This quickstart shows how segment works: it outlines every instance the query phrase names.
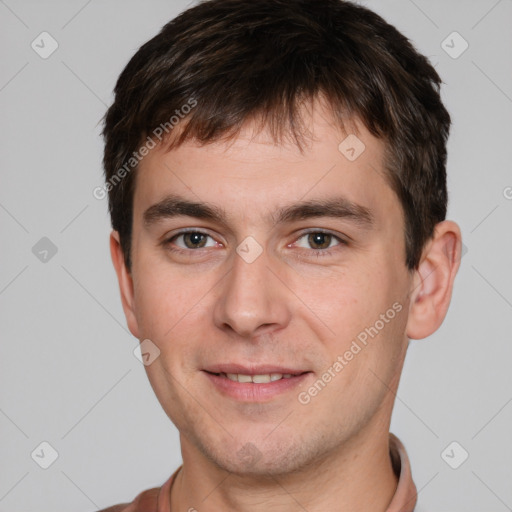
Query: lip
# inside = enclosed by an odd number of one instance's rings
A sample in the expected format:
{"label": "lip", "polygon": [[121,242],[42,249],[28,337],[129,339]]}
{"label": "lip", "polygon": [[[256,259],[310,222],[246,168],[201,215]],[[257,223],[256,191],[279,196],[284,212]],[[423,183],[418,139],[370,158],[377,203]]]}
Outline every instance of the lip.
{"label": "lip", "polygon": [[[280,395],[291,392],[301,385],[313,373],[309,371],[298,373],[297,370],[293,370],[286,368],[271,366],[266,366],[256,367],[256,371],[235,365],[223,365],[230,370],[225,371],[210,373],[210,370],[203,370],[203,373],[218,392],[222,395],[236,400],[242,402],[259,403],[268,402],[276,398]],[[240,373],[250,375],[256,375],[270,373],[289,373],[293,375],[289,378],[283,378],[279,380],[267,383],[242,383],[233,381],[224,376],[215,373]],[[230,371],[235,369],[236,367],[238,371]]]}
{"label": "lip", "polygon": [[223,364],[217,364],[204,369],[204,371],[212,373],[232,373],[248,375],[258,375],[276,373],[298,375],[306,372],[309,370],[278,366],[267,364],[249,365],[245,365],[234,363],[225,363]]}

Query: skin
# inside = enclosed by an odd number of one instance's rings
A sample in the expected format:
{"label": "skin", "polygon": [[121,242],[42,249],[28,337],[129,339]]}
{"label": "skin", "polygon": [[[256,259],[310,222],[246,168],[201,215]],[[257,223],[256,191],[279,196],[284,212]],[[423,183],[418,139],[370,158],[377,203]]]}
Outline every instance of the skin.
{"label": "skin", "polygon": [[[400,203],[383,175],[384,143],[371,135],[356,119],[351,127],[367,148],[353,163],[337,150],[346,135],[331,122],[326,110],[319,106],[306,115],[312,134],[303,153],[292,143],[275,144],[267,132],[248,124],[236,139],[201,146],[192,140],[170,151],[157,147],[140,163],[135,190],[131,273],[125,266],[117,232],[111,234],[111,251],[128,326],[138,340],[150,339],[162,353],[146,370],[151,384],[165,412],[180,431],[183,465],[171,492],[171,510],[278,512],[309,510],[385,511],[398,484],[390,463],[388,437],[390,417],[409,338],[418,339],[432,334],[442,323],[449,305],[454,279],[460,263],[461,237],[457,224],[448,220],[437,225],[434,237],[426,244],[419,268],[411,273],[405,266],[404,220]],[[232,362],[278,364],[311,371],[300,386],[259,404],[226,397],[212,385],[203,370],[211,364]],[[372,227],[362,226],[347,218],[320,217],[276,224],[268,215],[281,207],[302,201],[327,199],[340,195],[371,210],[374,220]],[[163,219],[146,226],[143,212],[169,194],[223,208],[227,217],[224,223],[184,216]],[[299,403],[298,392],[307,391],[350,347],[355,337],[382,317],[397,302],[403,309],[307,404]],[[235,250],[248,235],[254,238],[264,251],[253,263],[247,263]],[[169,239],[188,227],[208,235],[206,247],[187,248],[184,237]],[[328,249],[310,243],[305,230],[326,230],[348,243],[340,244],[337,238],[320,238]],[[239,456],[250,445],[254,458]]]}

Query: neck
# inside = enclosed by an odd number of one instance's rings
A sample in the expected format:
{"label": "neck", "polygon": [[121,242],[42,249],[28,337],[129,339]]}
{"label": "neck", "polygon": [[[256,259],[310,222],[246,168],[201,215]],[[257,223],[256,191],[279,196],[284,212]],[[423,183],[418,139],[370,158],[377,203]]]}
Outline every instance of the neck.
{"label": "neck", "polygon": [[183,466],[173,485],[171,496],[171,510],[181,510],[205,512],[216,512],[220,510],[228,512],[292,512],[303,509],[312,512],[327,510],[385,512],[396,490],[397,478],[393,470],[389,453],[389,434],[381,429],[379,433],[361,433],[326,458],[316,462],[299,473],[276,475],[258,476],[230,473],[220,468],[207,459],[186,439],[182,437]]}

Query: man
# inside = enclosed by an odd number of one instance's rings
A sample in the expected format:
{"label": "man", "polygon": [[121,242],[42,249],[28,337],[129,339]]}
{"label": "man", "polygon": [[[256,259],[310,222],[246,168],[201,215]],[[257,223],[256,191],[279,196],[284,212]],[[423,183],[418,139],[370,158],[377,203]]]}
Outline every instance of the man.
{"label": "man", "polygon": [[461,237],[457,223],[445,220],[447,204],[445,162],[450,118],[439,97],[440,78],[430,64],[397,30],[368,9],[338,0],[208,0],[184,12],[138,51],[117,80],[114,102],[105,117],[105,172],[112,226],[111,249],[128,326],[142,344],[148,378],[165,412],[180,431],[183,464],[162,486],[140,493],[132,503],[105,509],[113,511],[330,511],[412,512],[417,501],[405,447],[389,431],[390,418],[409,339],[421,339],[435,332],[445,318],[460,261]]}

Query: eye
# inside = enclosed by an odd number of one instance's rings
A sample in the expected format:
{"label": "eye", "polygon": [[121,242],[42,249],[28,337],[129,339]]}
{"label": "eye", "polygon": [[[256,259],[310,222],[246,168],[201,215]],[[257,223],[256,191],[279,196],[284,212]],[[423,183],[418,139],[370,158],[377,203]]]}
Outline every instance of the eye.
{"label": "eye", "polygon": [[214,247],[216,244],[215,240],[209,235],[205,233],[197,231],[191,231],[187,232],[182,232],[175,235],[166,242],[168,245],[172,244],[178,247],[178,248],[186,250],[187,249],[199,249],[209,247]]}
{"label": "eye", "polygon": [[317,251],[323,251],[330,249],[339,245],[346,244],[346,242],[340,238],[330,233],[321,231],[311,231],[300,236],[295,243],[299,247],[308,249],[313,249]]}

